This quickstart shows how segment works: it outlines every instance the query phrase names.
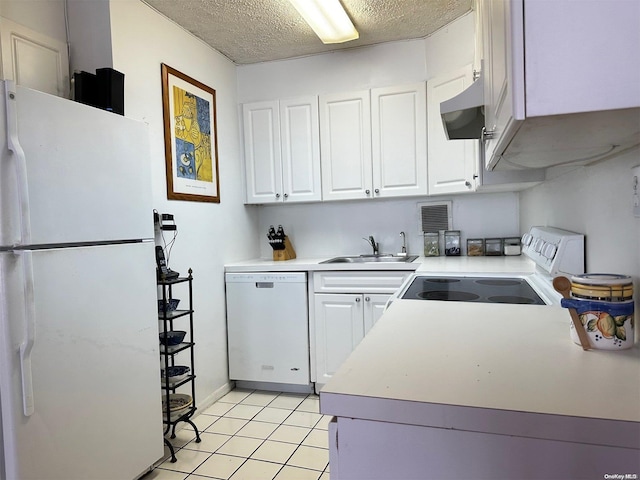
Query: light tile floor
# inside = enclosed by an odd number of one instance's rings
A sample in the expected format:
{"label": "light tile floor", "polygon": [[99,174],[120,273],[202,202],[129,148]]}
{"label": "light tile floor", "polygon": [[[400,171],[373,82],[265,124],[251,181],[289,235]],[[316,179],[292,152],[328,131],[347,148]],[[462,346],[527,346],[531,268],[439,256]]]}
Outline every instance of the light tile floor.
{"label": "light tile floor", "polygon": [[171,440],[176,452],[177,462],[171,464],[169,450],[165,446],[165,460],[155,469],[141,480],[196,480],[201,479],[246,480],[329,480],[328,449],[328,424],[330,417],[319,414],[319,400],[317,395],[312,395],[244,390],[233,390],[193,420],[200,432],[201,442],[196,444],[194,430],[188,425],[176,433],[176,438]]}

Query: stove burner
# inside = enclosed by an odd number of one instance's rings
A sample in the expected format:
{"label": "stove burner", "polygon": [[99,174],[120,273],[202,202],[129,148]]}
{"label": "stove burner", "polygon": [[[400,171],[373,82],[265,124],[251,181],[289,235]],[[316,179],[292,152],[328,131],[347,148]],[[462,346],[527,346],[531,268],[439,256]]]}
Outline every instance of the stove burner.
{"label": "stove burner", "polygon": [[492,296],[487,299],[493,303],[519,304],[533,304],[537,302],[534,299],[530,298],[515,296]]}
{"label": "stove burner", "polygon": [[459,276],[449,277],[425,276],[417,275],[402,295],[402,299],[425,300],[437,300],[513,304],[528,304],[545,305],[544,301],[540,298],[526,279],[517,277],[471,277]]}
{"label": "stove burner", "polygon": [[422,299],[427,300],[434,300],[457,301],[472,301],[481,298],[477,295],[472,293],[455,291],[427,291],[417,293],[416,296]]}
{"label": "stove burner", "polygon": [[520,280],[506,279],[481,279],[476,281],[476,283],[484,285],[501,286],[514,286],[519,285],[522,283]]}

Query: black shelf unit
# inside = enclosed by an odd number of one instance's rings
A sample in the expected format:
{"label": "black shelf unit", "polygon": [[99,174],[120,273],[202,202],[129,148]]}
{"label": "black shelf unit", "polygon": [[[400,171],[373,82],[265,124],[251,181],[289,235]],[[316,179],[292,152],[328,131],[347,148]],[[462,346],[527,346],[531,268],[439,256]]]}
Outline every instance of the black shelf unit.
{"label": "black shelf unit", "polygon": [[[193,280],[192,269],[188,269],[188,277],[181,277],[163,280],[159,279],[157,284],[161,292],[159,296],[162,301],[162,308],[159,308],[158,314],[162,332],[171,331],[175,329],[187,331],[184,341],[177,345],[167,347],[160,343],[160,355],[164,370],[164,375],[161,379],[161,386],[167,407],[170,405],[170,399],[179,387],[190,384],[190,389],[192,401],[191,407],[178,416],[172,416],[169,408],[163,412],[164,436],[164,441],[171,453],[171,462],[177,462],[173,446],[166,436],[171,430],[171,439],[175,438],[176,425],[180,422],[189,423],[195,431],[197,444],[201,441],[198,429],[191,419],[196,411],[195,375],[194,357],[193,298],[192,288]],[[179,353],[189,351],[190,370],[189,375],[178,382],[170,383],[168,373],[168,368],[175,365],[175,356]],[[177,309],[173,311],[167,311],[167,301],[174,298],[174,287],[184,287],[188,289],[188,309]]]}

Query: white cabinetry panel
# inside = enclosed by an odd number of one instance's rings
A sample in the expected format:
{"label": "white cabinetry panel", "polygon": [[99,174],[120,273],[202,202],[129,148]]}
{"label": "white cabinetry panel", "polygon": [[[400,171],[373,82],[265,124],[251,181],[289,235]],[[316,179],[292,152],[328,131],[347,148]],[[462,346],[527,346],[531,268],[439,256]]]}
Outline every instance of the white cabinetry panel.
{"label": "white cabinetry panel", "polygon": [[278,201],[282,190],[282,169],[281,162],[279,113],[277,100],[243,105],[245,160],[245,174],[247,190],[247,203],[272,203]]}
{"label": "white cabinetry panel", "polygon": [[317,97],[311,96],[287,100],[260,102],[243,105],[245,157],[245,174],[247,203],[267,203],[317,201],[321,200],[319,134]]}
{"label": "white cabinetry panel", "polygon": [[363,310],[363,303],[360,295],[350,294],[323,294],[315,296],[315,315],[316,381],[320,383],[326,383],[336,371],[362,339],[364,335]]}
{"label": "white cabinetry panel", "polygon": [[423,195],[427,193],[427,149],[426,126],[426,94],[424,81],[415,84],[372,89],[371,93],[372,111],[372,156],[374,197],[389,197],[413,195]]}
{"label": "white cabinetry panel", "polygon": [[316,201],[321,199],[320,155],[318,113],[317,96],[298,99],[280,101],[280,116],[283,192],[283,201]]}
{"label": "white cabinetry panel", "polygon": [[639,145],[638,118],[640,110],[640,65],[637,61],[640,33],[637,20],[640,16],[640,2],[621,0],[585,3],[568,0],[541,2],[530,0],[488,0],[482,2],[485,97],[485,128],[492,136],[485,138],[485,162],[488,169],[500,168],[506,170],[546,167],[565,164],[584,165],[610,158]]}
{"label": "white cabinetry panel", "polygon": [[440,103],[455,96],[470,86],[473,82],[472,65],[439,77],[431,79],[427,82],[428,110],[428,167],[429,195],[457,193],[474,191],[477,187],[478,173],[478,140],[448,140],[445,133],[440,114]]}
{"label": "white cabinetry panel", "polygon": [[320,97],[320,135],[321,139],[322,191],[324,200],[362,199],[371,196],[372,186],[371,155],[371,124],[369,90],[326,95]]}

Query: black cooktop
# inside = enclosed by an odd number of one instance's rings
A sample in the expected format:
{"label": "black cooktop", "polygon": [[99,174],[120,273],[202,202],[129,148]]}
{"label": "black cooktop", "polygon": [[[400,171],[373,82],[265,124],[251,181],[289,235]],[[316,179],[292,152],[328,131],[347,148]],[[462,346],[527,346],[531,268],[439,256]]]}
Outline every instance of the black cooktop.
{"label": "black cooktop", "polygon": [[439,277],[417,276],[402,296],[403,299],[456,301],[492,303],[546,305],[527,282],[521,278],[459,277]]}

